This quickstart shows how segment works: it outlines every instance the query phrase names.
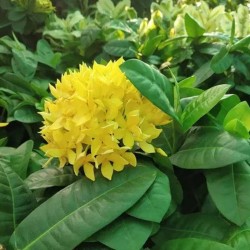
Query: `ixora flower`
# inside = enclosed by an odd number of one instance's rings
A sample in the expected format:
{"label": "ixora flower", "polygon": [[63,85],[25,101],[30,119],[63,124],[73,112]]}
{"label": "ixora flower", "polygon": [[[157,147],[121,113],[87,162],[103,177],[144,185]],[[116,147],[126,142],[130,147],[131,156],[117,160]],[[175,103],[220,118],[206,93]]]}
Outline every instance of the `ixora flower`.
{"label": "ixora flower", "polygon": [[136,158],[133,152],[136,149],[141,149],[147,153],[154,153],[157,149],[151,144],[152,140],[158,137],[161,132],[156,126],[168,124],[171,120],[169,117],[156,107],[144,97],[139,92],[126,77],[119,67],[122,63],[123,59],[113,62],[109,62],[106,66],[94,63],[93,69],[84,64],[80,65],[80,70],[72,72],[66,73],[62,76],[61,81],[58,80],[55,87],[50,86],[51,92],[55,99],[45,101],[45,110],[41,114],[44,120],[41,130],[41,134],[47,143],[41,147],[41,148],[49,158],[59,158],[61,168],[67,163],[72,164],[75,174],[79,174],[79,169],[83,168],[86,177],[95,181],[95,171],[101,170],[102,175],[108,179],[112,178],[113,171],[122,171],[126,165],[136,166]]}

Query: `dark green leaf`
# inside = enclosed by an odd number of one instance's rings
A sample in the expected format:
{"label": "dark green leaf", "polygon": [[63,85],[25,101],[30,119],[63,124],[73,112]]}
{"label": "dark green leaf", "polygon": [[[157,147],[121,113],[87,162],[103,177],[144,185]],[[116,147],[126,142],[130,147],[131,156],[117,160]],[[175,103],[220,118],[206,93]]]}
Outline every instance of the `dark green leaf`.
{"label": "dark green leaf", "polygon": [[0,210],[0,242],[6,244],[8,243],[8,240],[13,232],[17,226],[31,211],[35,206],[36,202],[31,192],[16,173],[11,169],[9,165],[10,163],[2,160],[1,158],[0,165],[0,205],[1,203]]}
{"label": "dark green leaf", "polygon": [[[35,210],[20,224],[11,237],[11,243],[13,247],[32,250],[33,249],[43,249],[46,244],[46,249],[61,250],[65,250],[72,249],[80,243],[107,225],[118,217],[135,203],[142,196],[155,180],[156,172],[150,163],[148,163],[138,164],[137,168],[128,167],[123,171],[114,175],[112,181],[108,181],[101,176],[94,182],[84,178],[63,189],[41,205]],[[27,228],[33,229],[27,235]]]}
{"label": "dark green leaf", "polygon": [[126,74],[127,78],[131,81],[138,90],[156,106],[164,112],[168,114],[177,120],[179,119],[174,109],[174,85],[163,75],[157,70],[151,67],[143,62],[139,60],[134,59],[130,59],[122,64],[120,67],[122,71]]}
{"label": "dark green leaf", "polygon": [[201,238],[210,240],[221,241],[226,237],[231,229],[231,225],[225,220],[220,216],[210,214],[196,213],[185,215],[178,214],[176,216],[175,214],[170,217],[162,223],[161,227],[157,234],[153,237],[153,241],[159,245],[163,243],[168,240],[176,239],[181,238],[190,238],[188,237],[197,238]]}
{"label": "dark green leaf", "polygon": [[218,209],[227,219],[234,223],[238,225],[242,225],[250,215],[250,198],[248,194],[250,187],[250,166],[245,162],[241,162],[226,167],[213,170],[206,171],[205,173],[207,181],[207,184],[210,195]]}
{"label": "dark green leaf", "polygon": [[209,250],[213,249],[220,250],[234,250],[233,248],[227,245],[214,241],[207,240],[203,239],[189,238],[186,238],[182,239],[178,239],[167,241],[161,245],[156,247],[155,249],[160,250],[202,250]]}
{"label": "dark green leaf", "polygon": [[32,79],[35,74],[37,67],[37,61],[35,58],[34,54],[31,53],[31,52],[24,50],[22,50],[12,49],[13,55],[12,61],[11,62],[14,73],[28,81]]}
{"label": "dark green leaf", "polygon": [[15,111],[14,113],[14,117],[17,121],[25,123],[34,123],[39,122],[43,119],[42,118],[37,112],[36,108],[32,106],[30,106],[26,105],[28,106],[23,106]]}
{"label": "dark green leaf", "polygon": [[218,54],[215,55],[212,59],[210,64],[213,71],[218,74],[221,73],[223,73],[225,71],[232,65],[233,61],[233,55],[229,53],[227,48],[225,47],[226,46],[222,47]]}
{"label": "dark green leaf", "polygon": [[154,182],[148,190],[138,202],[130,209],[126,212],[130,215],[139,219],[160,223],[166,213],[167,212],[170,205],[171,200],[171,196],[168,178],[166,175],[159,171],[157,171],[157,175],[155,180]]}
{"label": "dark green leaf", "polygon": [[33,141],[29,140],[24,143],[17,148],[5,147],[1,147],[0,150],[0,158],[3,159],[3,158],[9,160],[11,168],[23,179],[26,178],[27,174],[27,170],[30,157],[33,147]]}
{"label": "dark green leaf", "polygon": [[58,186],[66,186],[72,183],[82,177],[77,177],[73,172],[71,168],[66,168],[66,167],[62,169],[56,168],[48,168],[39,170],[28,176],[28,178],[24,181],[31,190],[51,187]]}
{"label": "dark green leaf", "polygon": [[132,58],[136,56],[136,48],[133,42],[126,40],[113,40],[111,41],[106,43],[103,48],[107,54],[108,53],[110,55],[119,57]]}
{"label": "dark green leaf", "polygon": [[171,162],[175,165],[182,168],[191,169],[209,169],[222,167],[234,163],[245,160],[250,159],[250,145],[248,141],[239,137],[234,136],[229,133],[214,127],[197,127],[190,132],[187,137],[184,143],[179,150],[175,154],[170,157]]}
{"label": "dark green leaf", "polygon": [[105,245],[113,249],[126,250],[137,249],[141,249],[149,237],[152,231],[152,223],[141,220],[127,216],[119,218],[96,234],[96,239]]}

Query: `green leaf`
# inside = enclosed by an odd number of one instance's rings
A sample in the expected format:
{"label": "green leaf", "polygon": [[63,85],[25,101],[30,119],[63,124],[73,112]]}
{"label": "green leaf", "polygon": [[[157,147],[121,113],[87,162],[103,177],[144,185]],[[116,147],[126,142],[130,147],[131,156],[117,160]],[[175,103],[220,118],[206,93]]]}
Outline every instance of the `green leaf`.
{"label": "green leaf", "polygon": [[35,74],[37,67],[37,61],[35,58],[34,53],[33,55],[30,51],[22,50],[12,49],[13,57],[11,62],[14,73],[28,81],[32,79]]}
{"label": "green leaf", "polygon": [[153,38],[149,37],[148,38],[143,44],[141,51],[142,55],[147,56],[148,56],[152,55],[157,48],[160,43],[164,37],[163,35],[158,35],[153,37],[151,37]]}
{"label": "green leaf", "polygon": [[184,18],[185,20],[185,28],[188,35],[189,36],[194,38],[202,36],[204,34],[205,30],[198,22],[197,20],[196,20],[191,16],[187,13],[186,13]]}
{"label": "green leaf", "polygon": [[[242,129],[244,132],[244,126],[246,131],[246,138],[250,137],[248,131],[250,131],[250,108],[247,102],[245,101],[240,103],[235,106],[230,110],[229,111],[226,116],[223,123],[225,129],[230,132],[238,132],[236,133],[242,134]],[[232,122],[234,123],[236,122],[237,123],[239,122],[243,125],[238,128],[237,130],[237,127],[232,127]],[[231,123],[231,126],[228,125],[230,125]]]}
{"label": "green leaf", "polygon": [[184,131],[187,131],[193,125],[203,116],[209,112],[221,99],[230,87],[229,85],[223,84],[222,85],[218,85],[208,89],[199,95],[196,99],[192,101],[187,105],[183,111],[182,116],[182,122]]}
{"label": "green leaf", "polygon": [[250,35],[247,35],[247,36],[243,38],[235,43],[230,47],[230,51],[234,51],[242,49],[246,47],[248,47],[248,46],[250,42]]}
{"label": "green leaf", "polygon": [[222,167],[234,163],[245,160],[250,159],[250,145],[248,141],[239,137],[237,137],[229,133],[214,127],[197,127],[192,130],[188,135],[184,143],[178,151],[170,157],[171,162],[175,165],[182,168],[189,169],[209,169]]}
{"label": "green leaf", "polygon": [[152,223],[134,218],[129,216],[124,216],[119,218],[96,234],[96,239],[103,244],[113,249],[126,250],[137,249],[141,249],[149,237],[152,231]]}
{"label": "green leaf", "polygon": [[[84,178],[66,187],[46,201],[29,215],[18,227],[13,234],[10,241],[13,247],[24,249],[44,249],[45,244],[47,249],[60,250],[64,250],[72,249],[80,243],[107,225],[118,217],[128,209],[135,204],[138,199],[144,194],[154,181],[156,176],[156,172],[150,163],[139,164],[136,168],[128,167],[123,171],[114,175],[112,181],[107,180],[101,176],[94,182]],[[27,235],[27,228],[33,229]]]}
{"label": "green leaf", "polygon": [[210,65],[213,71],[218,74],[221,73],[222,73],[225,71],[232,65],[233,61],[233,55],[228,53],[230,52],[228,50],[225,45],[224,47],[222,47],[218,54],[215,55],[212,59]]}
{"label": "green leaf", "polygon": [[219,103],[219,110],[217,114],[216,115],[216,121],[218,121],[223,125],[224,120],[228,112],[235,106],[240,103],[240,99],[237,95],[233,94],[226,94],[221,100]]}
{"label": "green leaf", "polygon": [[229,132],[236,135],[241,137],[245,139],[248,139],[249,137],[249,132],[245,125],[244,126],[243,122],[237,119],[232,119],[234,120],[230,120],[225,126],[224,124],[224,129]]}
{"label": "green leaf", "polygon": [[42,63],[51,67],[54,68],[60,63],[61,55],[60,53],[54,53],[50,45],[46,40],[42,39],[37,42],[37,49],[36,47],[37,53],[37,58],[38,62]]}
{"label": "green leaf", "polygon": [[250,215],[250,200],[249,196],[250,182],[250,166],[245,162],[240,162],[223,168],[212,170],[206,171],[205,174],[207,181],[208,190],[211,197],[220,212],[229,220],[234,223],[238,225],[242,225]]}
{"label": "green leaf", "polygon": [[171,200],[171,196],[168,178],[166,175],[159,171],[157,171],[157,175],[155,181],[147,191],[137,203],[130,209],[126,212],[130,215],[139,219],[160,223],[164,215],[165,215],[169,208]]}
{"label": "green leaf", "polygon": [[193,88],[195,85],[196,80],[196,76],[194,74],[193,76],[186,78],[178,83],[178,86],[181,88],[186,88],[184,87],[189,88]]}
{"label": "green leaf", "polygon": [[75,181],[80,178],[76,176],[73,172],[71,167],[67,168],[67,167],[62,168],[64,169],[54,168],[48,168],[39,170],[28,176],[28,177],[25,181],[28,187],[32,190],[57,186],[66,186],[73,183]]}
{"label": "green leaf", "polygon": [[175,214],[164,221],[161,225],[160,229],[154,237],[153,235],[153,241],[159,245],[164,243],[165,241],[174,239],[183,238],[190,238],[188,237],[197,238],[201,238],[210,240],[221,241],[227,236],[231,229],[231,224],[225,220],[220,216],[210,214],[200,213],[192,213],[194,214],[183,215],[179,214]]}
{"label": "green leaf", "polygon": [[143,95],[147,98],[156,106],[164,112],[179,121],[179,119],[174,109],[174,85],[162,74],[157,70],[141,61],[136,59],[130,59],[122,64],[120,67],[127,77],[141,93]]}
{"label": "green leaf", "polygon": [[112,1],[110,0],[99,0],[96,4],[97,9],[101,14],[109,16],[113,16],[113,12],[115,9],[115,7]]}
{"label": "green leaf", "polygon": [[209,250],[213,249],[220,250],[234,250],[233,248],[229,246],[218,242],[202,239],[189,238],[185,238],[183,239],[178,239],[167,241],[161,245],[156,247],[155,249],[160,250],[179,250],[183,249],[188,250]]}
{"label": "green leaf", "polygon": [[214,73],[210,66],[210,61],[207,62],[202,65],[201,66],[196,72],[195,70],[194,76],[196,77],[196,81],[194,85],[194,87],[197,87],[198,86],[213,75]]}
{"label": "green leaf", "polygon": [[10,161],[10,165],[13,170],[23,179],[26,178],[27,174],[27,170],[29,162],[30,157],[32,152],[33,146],[33,141],[31,140],[25,142],[17,148],[7,147],[1,147],[0,150],[0,158],[2,159],[6,159]]}
{"label": "green leaf", "polygon": [[227,244],[228,244],[234,248],[236,250],[249,250],[250,246],[250,231],[249,227],[245,228],[243,225],[243,227],[238,229],[230,238],[227,242]]}
{"label": "green leaf", "polygon": [[39,122],[43,119],[42,118],[37,112],[36,108],[32,106],[28,105],[24,106],[21,107],[16,110],[15,109],[14,115],[14,119],[20,122],[27,123],[34,123]]}
{"label": "green leaf", "polygon": [[0,163],[0,205],[1,203],[0,210],[0,243],[7,244],[10,237],[13,232],[18,224],[28,215],[35,206],[36,202],[31,192],[16,173],[9,167],[10,163],[2,160],[1,158]]}
{"label": "green leaf", "polygon": [[105,52],[109,54],[110,55],[120,57],[124,56],[126,58],[132,58],[136,56],[136,48],[133,42],[126,40],[113,40],[106,43],[103,48]]}
{"label": "green leaf", "polygon": [[236,72],[238,71],[243,74],[246,78],[248,80],[250,80],[250,74],[249,70],[250,64],[250,55],[243,53],[245,54],[236,54],[238,55],[234,57],[234,61],[233,64],[236,71]]}

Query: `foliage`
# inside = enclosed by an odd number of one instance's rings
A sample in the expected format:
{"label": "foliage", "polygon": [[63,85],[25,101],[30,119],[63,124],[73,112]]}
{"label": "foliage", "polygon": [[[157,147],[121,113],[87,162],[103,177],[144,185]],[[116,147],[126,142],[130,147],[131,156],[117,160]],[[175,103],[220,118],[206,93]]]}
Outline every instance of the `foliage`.
{"label": "foliage", "polygon": [[[222,0],[196,1],[153,0],[145,1],[125,0],[121,1],[111,0],[80,1],[0,0],[0,212],[0,248],[13,249],[168,249],[196,250],[205,249],[250,249],[250,203],[249,196],[250,142],[249,138],[250,124],[249,96],[250,92],[250,35],[249,24],[250,14],[248,1],[226,1]],[[52,125],[50,140],[59,140],[58,147],[64,147],[67,156],[59,161],[60,155],[52,148],[54,159],[49,160],[40,148],[47,149],[40,132],[43,121],[49,115],[44,113],[45,106],[56,104],[55,97],[64,101],[55,114],[65,111],[68,118],[67,123],[59,123],[65,133],[72,120],[72,112],[83,114],[87,109],[81,109],[92,91],[103,95],[106,90],[114,98],[122,93],[112,86],[111,78],[120,84],[119,79],[114,76],[118,71],[138,94],[159,112],[171,118],[171,123],[157,124],[158,136],[150,137],[149,123],[143,127],[146,117],[155,117],[156,113],[148,108],[142,111],[139,104],[135,105],[130,118],[135,120],[139,117],[137,132],[142,134],[152,150],[144,150],[142,137],[135,138],[133,145],[121,137],[114,139],[114,126],[99,123],[103,117],[95,114],[89,119],[103,126],[109,137],[108,145],[103,146],[104,137],[102,133],[99,142],[92,143],[93,134],[81,146],[91,153],[90,147],[106,149],[99,152],[104,159],[115,144],[135,156],[137,161],[123,161],[123,165],[130,163],[136,167],[123,166],[123,171],[113,173],[112,180],[105,179],[97,170],[92,182],[80,163],[77,177],[72,167],[76,155],[82,147],[76,148],[76,143],[69,149],[67,145],[73,141],[72,132],[58,138],[58,123],[54,123],[54,118],[46,121]],[[96,73],[88,76],[88,83],[95,75],[98,88],[86,91],[88,95],[81,99],[81,106],[65,104],[76,97],[76,93],[63,99],[59,79],[65,79],[65,86],[75,81],[78,88],[83,80],[68,78],[82,73],[77,67],[83,63],[82,70],[92,69],[94,64],[104,68],[121,58],[116,70],[110,70],[108,79]],[[102,113],[108,115],[118,105],[102,101],[92,105],[103,109]],[[88,128],[97,134],[101,129],[92,128],[93,122],[80,131],[83,138]],[[121,101],[120,113],[127,119],[127,106]],[[77,135],[75,139],[78,143],[81,138]],[[93,159],[94,168],[99,164]],[[75,119],[80,123],[82,117]],[[81,154],[81,160],[86,156]]]}

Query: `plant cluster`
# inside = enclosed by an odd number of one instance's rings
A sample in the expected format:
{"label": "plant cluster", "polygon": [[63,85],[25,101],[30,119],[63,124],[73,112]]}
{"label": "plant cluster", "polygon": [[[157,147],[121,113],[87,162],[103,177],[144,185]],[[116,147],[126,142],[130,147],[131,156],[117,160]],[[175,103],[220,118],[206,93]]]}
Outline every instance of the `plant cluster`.
{"label": "plant cluster", "polygon": [[250,8],[248,1],[226,1],[222,0],[196,1],[152,0],[148,1],[124,0],[71,1],[27,0],[1,0],[0,7],[0,249],[79,249],[164,250],[195,249],[241,250],[250,248],[250,109],[249,105],[250,85]]}

